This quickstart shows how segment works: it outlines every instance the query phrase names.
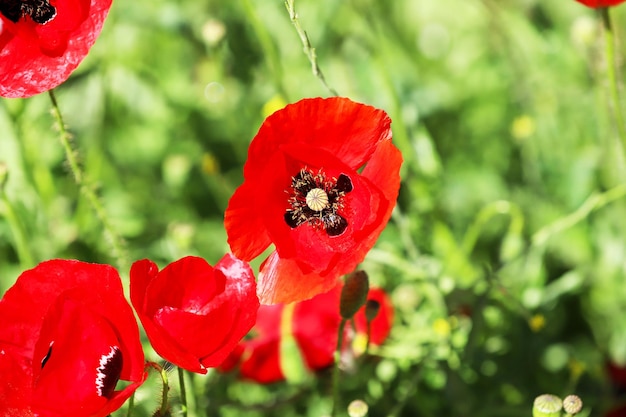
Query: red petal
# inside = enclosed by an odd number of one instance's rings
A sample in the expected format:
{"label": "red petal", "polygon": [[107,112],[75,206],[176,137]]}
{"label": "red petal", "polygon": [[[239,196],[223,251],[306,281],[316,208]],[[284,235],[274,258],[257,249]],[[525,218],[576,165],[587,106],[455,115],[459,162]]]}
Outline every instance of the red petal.
{"label": "red petal", "polygon": [[403,161],[400,151],[393,145],[391,141],[384,141],[379,144],[371,158],[367,163],[362,173],[362,176],[369,178],[376,187],[384,194],[385,198],[393,203],[390,207],[390,213],[393,208],[398,195],[400,184],[400,168]]}
{"label": "red petal", "polygon": [[321,276],[315,273],[305,274],[294,260],[286,259],[281,259],[275,251],[263,262],[259,273],[257,285],[257,293],[261,304],[268,304],[285,303],[303,300],[310,298],[318,294],[329,291],[338,283],[338,276]]}
{"label": "red petal", "polygon": [[281,337],[280,326],[284,305],[262,305],[258,310],[256,323],[251,332],[250,338],[242,340],[237,349],[228,359],[233,361],[223,365],[219,368],[223,371],[228,371],[234,367],[240,362],[239,372],[242,377],[261,383],[272,383],[285,379],[280,363],[280,350],[279,345]]}
{"label": "red petal", "polygon": [[[0,316],[4,318],[0,325],[0,351],[12,346],[20,346],[20,350],[16,350],[24,362],[37,372],[37,377],[29,372],[30,386],[34,377],[38,384],[45,384],[45,378],[41,369],[42,359],[46,357],[52,340],[58,341],[54,353],[46,364],[45,374],[54,373],[51,384],[58,386],[59,379],[68,382],[55,397],[56,404],[64,404],[63,397],[72,403],[77,397],[67,398],[79,394],[85,386],[80,378],[89,377],[85,367],[72,368],[73,359],[81,360],[86,355],[98,355],[88,340],[106,340],[106,344],[117,345],[124,360],[119,378],[132,382],[130,391],[124,390],[125,399],[145,380],[144,359],[137,325],[132,311],[124,298],[120,278],[116,271],[111,266],[91,264],[75,261],[54,260],[43,263],[21,275],[13,287],[7,291],[0,303]],[[85,407],[73,414],[64,408],[58,415],[83,417],[87,415],[85,409],[92,410],[88,415],[98,417],[107,415],[112,410],[110,401],[122,394],[116,394],[107,398],[100,397],[83,403]],[[72,377],[60,377],[54,368],[61,373],[74,369]],[[76,335],[107,335],[103,338],[85,339]],[[62,344],[66,339],[73,339],[74,343]],[[38,408],[50,405],[37,402]],[[43,394],[47,395],[51,392],[47,388]],[[118,408],[124,401],[116,403]],[[45,396],[39,393],[36,398]],[[106,407],[109,412],[102,411]]]}
{"label": "red petal", "polygon": [[[216,366],[224,360],[239,341],[254,324],[258,307],[254,277],[249,266],[228,253],[213,269],[203,258],[193,257],[186,257],[167,266],[145,287],[146,299],[143,303],[143,309],[138,314],[152,345],[157,353],[172,363],[194,372],[206,373],[206,368]],[[132,294],[145,286],[139,286],[146,280],[138,275],[145,274],[149,271],[145,262],[131,268],[131,296],[134,302],[140,303],[142,299]]]}
{"label": "red petal", "polygon": [[249,261],[261,254],[271,243],[270,239],[265,229],[263,220],[258,211],[259,207],[255,204],[257,201],[257,191],[261,188],[253,182],[247,181],[237,189],[231,198],[225,213],[225,218],[224,222],[226,231],[228,235],[228,243],[233,253],[240,259],[245,261]]}
{"label": "red petal", "polygon": [[[389,334],[392,326],[394,313],[393,307],[389,298],[383,289],[373,288],[368,292],[367,300],[373,300],[379,303],[380,307],[377,315],[371,323],[370,336],[370,342],[376,345],[380,345],[385,341]],[[365,314],[365,305],[357,313],[354,318],[355,327],[358,333],[367,334],[367,320]]]}
{"label": "red petal", "polygon": [[64,82],[85,57],[98,36],[111,4],[111,0],[58,0],[52,4],[57,8],[57,15],[50,21],[43,25],[36,24],[29,18],[22,18],[15,24],[0,14],[0,77],[0,96],[11,97],[27,97],[51,89]]}
{"label": "red petal", "polygon": [[20,355],[18,350],[5,346],[0,349],[0,375],[2,375],[3,381],[0,385],[0,415],[10,417],[32,417],[33,414],[30,408],[32,393],[32,368],[23,356]]}
{"label": "red petal", "polygon": [[384,111],[340,97],[323,99],[321,98],[305,99],[287,106],[267,118],[249,147],[248,159],[244,168],[244,175],[247,179],[261,172],[267,160],[282,144],[291,143],[309,144],[328,151],[353,169],[359,168],[370,156],[379,142],[391,138],[390,125],[391,121]]}
{"label": "red petal", "polygon": [[603,7],[607,7],[614,6],[620,4],[624,2],[624,0],[576,0],[579,2],[589,7],[596,8]]}
{"label": "red petal", "polygon": [[332,290],[297,304],[295,308],[293,325],[294,335],[301,349],[302,354],[308,367],[313,370],[319,370],[329,366],[334,362],[334,353],[337,343],[338,331],[341,318],[339,312],[339,299],[342,285],[336,285]]}

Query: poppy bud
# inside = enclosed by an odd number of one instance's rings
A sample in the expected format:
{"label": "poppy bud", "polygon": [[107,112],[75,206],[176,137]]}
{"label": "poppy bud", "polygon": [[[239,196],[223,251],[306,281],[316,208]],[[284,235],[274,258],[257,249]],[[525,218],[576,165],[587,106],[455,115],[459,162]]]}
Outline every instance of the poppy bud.
{"label": "poppy bud", "polygon": [[341,292],[340,303],[340,313],[342,317],[347,320],[353,317],[359,309],[365,303],[369,287],[368,277],[365,272],[358,270],[346,276],[344,285]]}
{"label": "poppy bud", "polygon": [[373,299],[369,299],[366,303],[365,308],[365,315],[368,323],[374,320],[377,316],[380,310],[381,306],[379,302]]}

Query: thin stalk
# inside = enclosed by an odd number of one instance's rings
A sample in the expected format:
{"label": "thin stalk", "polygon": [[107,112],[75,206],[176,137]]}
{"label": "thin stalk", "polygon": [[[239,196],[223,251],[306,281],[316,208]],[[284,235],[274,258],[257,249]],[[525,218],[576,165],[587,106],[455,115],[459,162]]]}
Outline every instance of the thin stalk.
{"label": "thin stalk", "polygon": [[77,151],[71,147],[71,135],[67,130],[55,95],[53,90],[49,90],[49,95],[52,105],[52,112],[59,130],[59,137],[64,150],[66,158],[69,168],[80,191],[93,210],[103,226],[105,235],[111,246],[113,257],[117,260],[119,269],[126,270],[128,263],[125,248],[125,244],[123,240],[115,231],[109,220],[105,210],[100,200],[91,186],[86,183],[84,174],[78,160]]}
{"label": "thin stalk", "polygon": [[154,362],[149,362],[148,365],[155,369],[159,374],[161,378],[162,382],[162,393],[161,402],[159,407],[153,416],[157,417],[169,415],[168,411],[169,403],[169,389],[170,391],[169,383],[169,379],[167,374],[167,370],[162,366]]}
{"label": "thin stalk", "polygon": [[180,392],[181,409],[181,414],[183,417],[187,417],[187,408],[186,391],[184,377],[184,370],[180,367],[178,367],[179,386]]}
{"label": "thin stalk", "polygon": [[286,0],[285,3],[286,8],[289,14],[290,19],[303,45],[304,52],[310,62],[313,75],[318,78],[331,95],[335,96],[339,95],[336,90],[329,86],[317,62],[317,56],[315,51],[310,42],[307,32],[302,27],[299,21],[297,13],[295,9],[295,0]]}
{"label": "thin stalk", "polygon": [[335,360],[332,377],[332,383],[333,401],[332,406],[331,417],[335,417],[336,415],[339,399],[340,398],[339,391],[340,367],[342,346],[344,331],[347,320],[342,318],[339,327],[338,332],[338,336],[336,349],[334,357]]}
{"label": "thin stalk", "polygon": [[621,184],[601,193],[592,193],[578,209],[568,215],[557,220],[543,227],[534,234],[531,239],[532,245],[536,247],[540,247],[546,243],[550,237],[570,228],[587,217],[590,213],[626,196],[626,184]]}
{"label": "thin stalk", "polygon": [[127,410],[126,417],[131,417],[132,415],[133,410],[134,406],[135,393],[133,392],[129,399],[128,406]]}
{"label": "thin stalk", "polygon": [[609,86],[610,97],[611,103],[610,108],[612,109],[614,120],[623,149],[626,151],[626,127],[622,113],[622,109],[620,93],[617,78],[617,64],[615,54],[615,36],[613,27],[610,16],[609,7],[604,7],[599,9],[600,15],[602,20],[605,48],[606,69]]}

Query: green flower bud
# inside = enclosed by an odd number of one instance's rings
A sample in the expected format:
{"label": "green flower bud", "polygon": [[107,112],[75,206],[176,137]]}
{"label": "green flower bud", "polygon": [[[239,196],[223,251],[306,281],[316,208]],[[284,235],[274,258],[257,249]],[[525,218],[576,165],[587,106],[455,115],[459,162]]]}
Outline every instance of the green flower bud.
{"label": "green flower bud", "polygon": [[343,286],[340,298],[340,315],[346,320],[351,319],[365,302],[369,290],[368,275],[363,271],[358,270],[346,276],[344,286]]}

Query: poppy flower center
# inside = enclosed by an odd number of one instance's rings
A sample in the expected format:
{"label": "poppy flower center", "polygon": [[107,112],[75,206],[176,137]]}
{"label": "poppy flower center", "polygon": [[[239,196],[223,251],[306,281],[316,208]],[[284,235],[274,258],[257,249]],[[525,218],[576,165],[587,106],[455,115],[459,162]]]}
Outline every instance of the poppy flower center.
{"label": "poppy flower center", "polygon": [[353,187],[351,179],[346,174],[340,174],[338,178],[327,178],[324,172],[319,170],[317,174],[306,168],[302,168],[292,179],[290,189],[286,190],[289,195],[288,201],[290,206],[286,211],[284,217],[285,221],[289,227],[295,228],[306,222],[313,228],[323,230],[330,236],[340,236],[346,229],[349,221],[338,212],[344,207],[343,200],[346,193],[352,191]]}
{"label": "poppy flower center", "polygon": [[27,15],[30,16],[33,21],[39,24],[44,24],[53,19],[56,15],[56,8],[49,3],[48,0],[0,0],[0,13],[12,22],[16,23],[23,17]]}

